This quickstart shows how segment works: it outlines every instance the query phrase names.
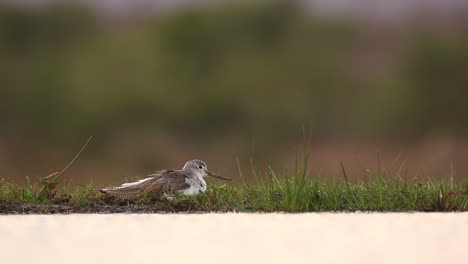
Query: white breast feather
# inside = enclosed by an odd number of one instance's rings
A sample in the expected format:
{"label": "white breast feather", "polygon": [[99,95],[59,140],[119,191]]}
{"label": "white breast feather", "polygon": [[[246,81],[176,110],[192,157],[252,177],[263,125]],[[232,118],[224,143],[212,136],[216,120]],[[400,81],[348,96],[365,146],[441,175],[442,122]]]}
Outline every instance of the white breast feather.
{"label": "white breast feather", "polygon": [[200,193],[198,192],[204,192],[206,189],[206,183],[204,179],[200,176],[196,176],[198,177],[188,178],[185,180],[189,187],[180,191],[181,192],[185,195],[196,195]]}

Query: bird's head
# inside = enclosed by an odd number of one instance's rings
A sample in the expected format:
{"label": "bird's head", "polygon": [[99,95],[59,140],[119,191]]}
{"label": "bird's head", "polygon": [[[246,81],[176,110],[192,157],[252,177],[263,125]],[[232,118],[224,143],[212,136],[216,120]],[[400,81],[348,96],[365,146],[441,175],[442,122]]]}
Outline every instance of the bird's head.
{"label": "bird's head", "polygon": [[220,179],[225,180],[233,180],[230,178],[226,177],[216,174],[212,172],[208,171],[206,163],[200,160],[189,160],[191,161],[187,161],[182,169],[182,170],[200,175],[203,177],[209,176]]}

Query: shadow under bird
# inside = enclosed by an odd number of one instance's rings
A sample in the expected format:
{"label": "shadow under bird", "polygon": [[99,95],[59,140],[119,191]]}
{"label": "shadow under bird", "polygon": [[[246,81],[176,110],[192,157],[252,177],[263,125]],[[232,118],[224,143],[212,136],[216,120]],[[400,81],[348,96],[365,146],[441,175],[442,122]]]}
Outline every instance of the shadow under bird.
{"label": "shadow under bird", "polygon": [[102,192],[121,199],[132,199],[137,198],[144,194],[159,198],[166,193],[177,192],[187,195],[196,195],[206,190],[207,186],[204,177],[209,176],[224,180],[233,180],[231,179],[208,171],[206,163],[200,160],[191,160],[186,162],[181,170],[162,170],[148,176],[148,177],[135,182],[125,183],[119,186],[101,189]]}

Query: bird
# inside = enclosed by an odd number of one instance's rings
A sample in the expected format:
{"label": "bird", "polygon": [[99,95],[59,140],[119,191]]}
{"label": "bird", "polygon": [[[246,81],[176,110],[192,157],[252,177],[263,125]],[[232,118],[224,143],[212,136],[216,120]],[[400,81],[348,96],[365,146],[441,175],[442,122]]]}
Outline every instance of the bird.
{"label": "bird", "polygon": [[138,181],[134,182],[125,183],[119,186],[103,188],[99,191],[120,199],[132,200],[146,194],[152,197],[158,198],[169,193],[181,193],[185,195],[196,195],[207,190],[207,185],[204,177],[209,176],[224,180],[232,180],[231,178],[225,177],[208,171],[206,163],[198,159],[194,159],[186,162],[181,170],[160,170]]}

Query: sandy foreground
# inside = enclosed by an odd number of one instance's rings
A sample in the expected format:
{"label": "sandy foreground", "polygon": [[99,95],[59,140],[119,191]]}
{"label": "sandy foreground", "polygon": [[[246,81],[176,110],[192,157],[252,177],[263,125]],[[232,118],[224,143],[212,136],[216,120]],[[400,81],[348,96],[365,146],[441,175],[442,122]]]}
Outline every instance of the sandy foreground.
{"label": "sandy foreground", "polygon": [[0,216],[0,263],[184,263],[368,263],[465,263],[468,246],[468,213],[309,213],[307,214],[205,214],[189,215],[185,214],[149,215],[123,214],[115,215],[24,215]]}

